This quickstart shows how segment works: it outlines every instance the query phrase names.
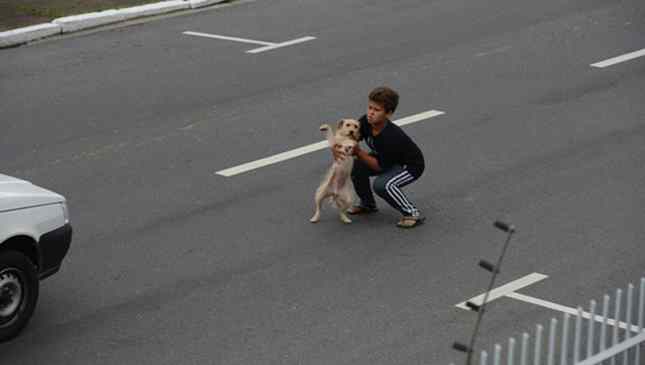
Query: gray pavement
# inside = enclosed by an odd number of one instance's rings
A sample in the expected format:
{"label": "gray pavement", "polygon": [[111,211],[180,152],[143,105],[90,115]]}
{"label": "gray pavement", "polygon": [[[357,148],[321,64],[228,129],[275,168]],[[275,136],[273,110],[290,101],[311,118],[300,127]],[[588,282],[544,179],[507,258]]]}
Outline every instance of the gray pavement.
{"label": "gray pavement", "polygon": [[[645,6],[637,1],[498,1],[493,4],[461,1],[273,1],[252,2],[53,40],[0,52],[0,113],[4,132],[0,136],[0,165],[3,173],[25,178],[64,194],[69,200],[75,231],[73,246],[60,273],[44,282],[34,318],[21,337],[0,347],[1,364],[447,364],[464,358],[449,347],[454,340],[467,341],[476,317],[453,306],[483,291],[489,277],[475,266],[479,258],[495,259],[505,237],[490,225],[496,218],[508,219],[518,227],[498,282],[504,283],[537,271],[550,277],[521,292],[574,307],[643,275],[645,198],[645,57],[603,69],[589,67],[592,63],[645,47]],[[226,179],[213,172],[319,141],[318,124],[363,113],[369,89],[387,83],[401,92],[397,119],[433,108],[447,114],[405,127],[424,151],[429,169],[408,191],[429,218],[424,227],[400,232],[394,225],[398,216],[381,201],[381,212],[344,227],[328,208],[317,226],[307,222],[313,211],[312,194],[330,161],[329,152],[321,151]],[[492,303],[482,329],[481,346],[489,346],[560,314],[506,298]],[[182,35],[186,30],[279,42],[312,35],[317,40],[256,55],[244,53],[253,45]]]}

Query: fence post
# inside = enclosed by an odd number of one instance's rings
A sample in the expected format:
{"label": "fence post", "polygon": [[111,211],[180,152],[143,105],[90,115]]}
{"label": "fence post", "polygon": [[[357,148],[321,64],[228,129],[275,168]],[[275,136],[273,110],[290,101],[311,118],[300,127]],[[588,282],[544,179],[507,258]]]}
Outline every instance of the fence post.
{"label": "fence post", "polygon": [[[618,332],[620,320],[620,311],[622,292],[621,288],[616,290],[615,307],[615,318],[614,316],[615,324],[613,330],[612,343],[612,347],[618,343]],[[611,365],[615,365],[616,356],[611,357]]]}
{"label": "fence post", "polygon": [[574,350],[573,348],[574,354],[574,364],[577,364],[579,362],[580,348],[581,327],[582,309],[581,307],[578,307],[577,310],[575,325],[574,344]]}
{"label": "fence post", "polygon": [[[627,326],[625,337],[625,340],[627,340],[631,337],[632,325],[631,320],[632,310],[633,292],[634,286],[630,282],[628,285],[626,309],[626,317],[625,322]],[[628,365],[629,349],[623,353],[623,365]]]}
{"label": "fence post", "polygon": [[603,297],[603,321],[601,325],[600,351],[604,351],[606,347],[606,336],[608,320],[609,304],[610,299],[609,295],[605,294]]}
{"label": "fence post", "polygon": [[555,341],[557,322],[556,318],[552,318],[551,320],[549,332],[548,354],[547,361],[547,365],[554,365],[554,361]]}
{"label": "fence post", "polygon": [[534,365],[540,365],[540,361],[542,338],[543,326],[539,324],[536,327],[536,335],[534,351]]}
{"label": "fence post", "polygon": [[561,348],[561,358],[560,365],[566,365],[567,361],[568,339],[568,333],[570,316],[569,313],[564,313],[563,317],[563,334]]}
{"label": "fence post", "polygon": [[487,365],[487,359],[488,355],[486,351],[482,351],[481,354],[480,361],[480,365]]}
{"label": "fence post", "polygon": [[513,338],[509,338],[508,352],[507,365],[513,365],[514,363],[514,357],[515,339]]}
{"label": "fence post", "polygon": [[499,344],[495,344],[494,349],[494,359],[493,361],[494,365],[500,365],[501,357],[501,347]]}
{"label": "fence post", "polygon": [[523,333],[521,349],[521,360],[520,365],[527,365],[527,351],[529,336],[527,332]]}
{"label": "fence post", "polygon": [[590,300],[590,317],[588,323],[588,330],[587,349],[587,353],[586,358],[592,357],[593,353],[593,339],[595,322],[596,304],[595,300]]}
{"label": "fence post", "polygon": [[[641,278],[640,285],[639,293],[638,316],[638,329],[639,335],[643,330],[643,320],[644,310],[643,306],[645,291],[645,278]],[[636,347],[635,364],[640,364],[640,345]]]}

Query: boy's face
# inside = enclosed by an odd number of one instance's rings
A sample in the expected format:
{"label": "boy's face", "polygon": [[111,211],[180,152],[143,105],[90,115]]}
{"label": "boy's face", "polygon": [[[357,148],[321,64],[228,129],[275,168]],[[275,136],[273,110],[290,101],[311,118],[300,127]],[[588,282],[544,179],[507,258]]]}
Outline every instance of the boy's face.
{"label": "boy's face", "polygon": [[368,102],[367,115],[368,123],[372,125],[383,123],[387,120],[391,118],[393,112],[386,112],[384,107],[377,103],[370,100]]}

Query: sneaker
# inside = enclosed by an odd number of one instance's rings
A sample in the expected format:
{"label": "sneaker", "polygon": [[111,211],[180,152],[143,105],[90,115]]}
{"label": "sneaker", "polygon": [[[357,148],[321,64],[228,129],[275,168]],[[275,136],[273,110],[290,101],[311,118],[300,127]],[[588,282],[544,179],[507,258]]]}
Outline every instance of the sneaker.
{"label": "sneaker", "polygon": [[379,210],[374,206],[368,206],[356,205],[358,206],[354,206],[347,210],[347,213],[351,215],[360,215],[371,214],[376,212]]}

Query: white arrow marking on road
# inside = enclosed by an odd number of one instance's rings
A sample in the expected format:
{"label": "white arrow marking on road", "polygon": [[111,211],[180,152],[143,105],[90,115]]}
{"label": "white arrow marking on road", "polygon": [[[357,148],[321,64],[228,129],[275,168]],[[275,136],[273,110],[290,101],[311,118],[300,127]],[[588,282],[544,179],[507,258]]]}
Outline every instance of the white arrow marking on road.
{"label": "white arrow marking on road", "polygon": [[215,39],[227,40],[239,42],[263,45],[265,47],[262,47],[246,51],[246,53],[259,53],[296,44],[301,43],[315,39],[316,37],[309,36],[295,39],[293,40],[278,43],[272,42],[261,41],[243,38],[219,35],[206,33],[189,31],[186,31],[182,34]]}
{"label": "white arrow marking on road", "polygon": [[592,67],[602,68],[610,66],[627,61],[640,57],[645,56],[645,48],[640,50],[636,51],[611,58],[606,60],[591,64]]}
{"label": "white arrow marking on road", "polygon": [[[569,307],[519,293],[515,291],[530,285],[549,277],[539,273],[533,273],[490,291],[487,303],[499,298],[505,297],[540,306],[557,311],[568,313],[575,316],[579,313],[576,308]],[[470,302],[479,306],[483,304],[485,293],[455,305],[457,307],[466,310],[472,311],[465,303]],[[614,326],[618,323],[619,328],[625,329],[629,326],[624,322],[617,321],[613,319],[607,318],[607,325]],[[594,320],[598,322],[604,322],[604,318],[599,315],[594,315]],[[582,317],[588,319],[592,316],[589,312],[582,311]],[[632,324],[630,328],[634,333],[639,331],[638,326]]]}
{"label": "white arrow marking on road", "polygon": [[[323,149],[328,148],[328,141],[323,141],[301,147],[288,151],[264,158],[219,171],[216,172],[216,174],[227,177],[233,176],[239,174],[259,168],[280,162]],[[446,112],[435,110],[431,110],[393,121],[396,124],[401,126],[421,121],[444,114]]]}
{"label": "white arrow marking on road", "polygon": [[275,49],[292,45],[305,42],[311,40],[315,39],[317,38],[310,36],[306,36],[308,37],[304,37],[276,44],[265,46],[267,47],[262,47],[247,51],[245,52],[248,53],[259,53]]}
{"label": "white arrow marking on road", "polygon": [[[533,273],[494,289],[490,291],[487,301],[487,303],[499,298],[504,297],[513,292],[520,289],[545,279],[549,276],[538,273]],[[466,302],[470,302],[479,306],[483,304],[485,293],[484,293],[456,305],[458,307],[466,310],[470,310],[470,308],[466,306]]]}

